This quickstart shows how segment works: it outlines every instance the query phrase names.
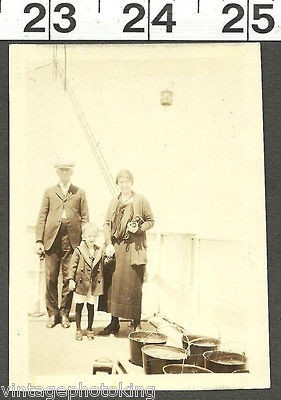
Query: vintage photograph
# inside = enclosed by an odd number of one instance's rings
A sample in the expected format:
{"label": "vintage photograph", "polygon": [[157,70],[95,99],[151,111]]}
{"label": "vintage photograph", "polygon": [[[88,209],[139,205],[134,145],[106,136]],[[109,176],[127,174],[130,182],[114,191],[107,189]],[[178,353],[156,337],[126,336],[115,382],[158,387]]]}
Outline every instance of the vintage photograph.
{"label": "vintage photograph", "polygon": [[98,387],[105,383],[113,387],[134,385],[143,388],[145,398],[151,398],[153,389],[193,389],[266,388],[270,386],[268,325],[263,123],[260,44],[256,43],[200,43],[196,44],[10,44],[10,224],[10,385]]}

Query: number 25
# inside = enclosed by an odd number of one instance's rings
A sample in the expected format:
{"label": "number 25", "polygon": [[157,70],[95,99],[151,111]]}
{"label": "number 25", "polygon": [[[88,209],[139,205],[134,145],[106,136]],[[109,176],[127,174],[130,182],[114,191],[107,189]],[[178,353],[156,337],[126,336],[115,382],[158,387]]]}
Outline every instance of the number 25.
{"label": "number 25", "polygon": [[[253,7],[254,13],[253,18],[254,22],[263,19],[267,21],[267,25],[262,29],[258,24],[253,24],[251,25],[254,31],[261,34],[265,34],[270,32],[273,30],[275,23],[274,19],[271,14],[260,11],[264,10],[268,10],[273,9],[273,4],[254,4]],[[222,30],[223,33],[244,33],[244,27],[232,27],[243,18],[244,14],[244,8],[240,4],[234,3],[229,3],[223,8],[222,13],[224,14],[228,14],[230,10],[234,9],[237,11],[237,15],[225,24]]]}

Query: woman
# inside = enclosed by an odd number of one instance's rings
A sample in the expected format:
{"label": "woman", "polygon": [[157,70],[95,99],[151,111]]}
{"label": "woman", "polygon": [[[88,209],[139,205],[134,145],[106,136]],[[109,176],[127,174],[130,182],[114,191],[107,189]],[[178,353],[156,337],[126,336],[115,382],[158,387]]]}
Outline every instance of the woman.
{"label": "woman", "polygon": [[146,250],[146,230],[150,229],[154,224],[154,218],[149,203],[142,195],[136,193],[132,191],[133,177],[130,171],[126,170],[122,170],[117,174],[116,181],[121,193],[111,201],[108,209],[104,226],[104,230],[106,246],[106,255],[111,258],[115,253],[115,263],[112,270],[109,272],[110,278],[105,289],[106,293],[101,298],[99,304],[99,310],[106,311],[111,313],[111,323],[98,334],[104,336],[118,332],[120,328],[119,321],[119,317],[133,320],[133,326],[135,330],[139,328],[141,315],[142,289],[145,266],[147,261]]}

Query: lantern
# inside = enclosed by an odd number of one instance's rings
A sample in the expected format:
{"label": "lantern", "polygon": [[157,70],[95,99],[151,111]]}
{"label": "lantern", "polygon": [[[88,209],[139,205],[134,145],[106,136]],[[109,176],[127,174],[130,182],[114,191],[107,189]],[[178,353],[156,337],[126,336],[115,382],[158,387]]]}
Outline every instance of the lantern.
{"label": "lantern", "polygon": [[173,92],[169,90],[165,90],[161,92],[161,105],[166,106],[171,106],[172,104],[173,96]]}

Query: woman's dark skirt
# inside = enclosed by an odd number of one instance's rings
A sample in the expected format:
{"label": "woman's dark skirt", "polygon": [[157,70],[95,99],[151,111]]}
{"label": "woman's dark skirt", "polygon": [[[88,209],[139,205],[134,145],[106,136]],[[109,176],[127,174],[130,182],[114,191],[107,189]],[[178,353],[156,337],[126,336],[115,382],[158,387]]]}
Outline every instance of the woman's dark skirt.
{"label": "woman's dark skirt", "polygon": [[134,243],[121,242],[121,243],[114,243],[116,261],[105,265],[104,268],[104,283],[105,281],[104,295],[100,296],[99,305],[98,309],[104,311],[111,313],[112,316],[128,319],[137,319],[141,317],[142,290],[143,280],[145,268],[145,264],[139,265],[131,265],[131,261],[130,246],[134,246]]}

